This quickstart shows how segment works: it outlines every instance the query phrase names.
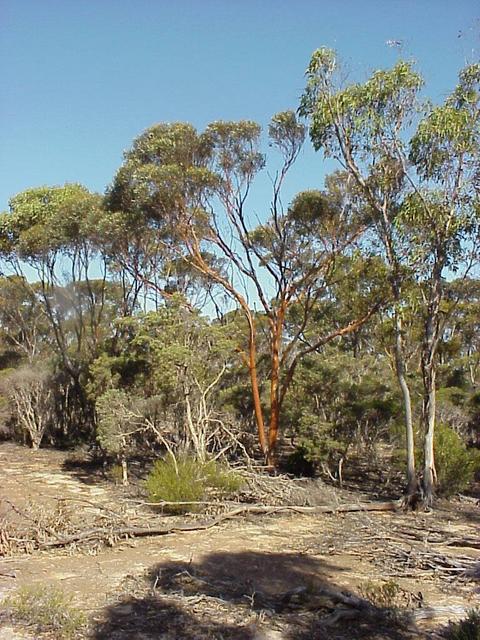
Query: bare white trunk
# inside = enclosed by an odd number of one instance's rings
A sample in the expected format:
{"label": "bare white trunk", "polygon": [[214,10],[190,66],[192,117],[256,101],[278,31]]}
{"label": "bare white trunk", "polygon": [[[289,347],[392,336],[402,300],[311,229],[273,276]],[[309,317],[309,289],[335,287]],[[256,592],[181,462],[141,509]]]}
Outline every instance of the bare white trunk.
{"label": "bare white trunk", "polygon": [[423,412],[424,416],[424,423],[426,428],[424,442],[424,459],[423,482],[424,499],[427,506],[431,506],[433,502],[437,477],[436,473],[434,455],[434,441],[435,419],[436,400],[435,377],[435,370],[433,369],[427,377],[427,383],[425,393]]}
{"label": "bare white trunk", "polygon": [[433,269],[432,280],[432,292],[428,308],[425,329],[422,357],[422,374],[424,389],[424,393],[422,419],[424,428],[424,463],[422,484],[423,488],[425,506],[432,506],[435,495],[435,487],[437,479],[434,456],[434,439],[436,408],[436,358],[440,332],[439,314],[442,295],[441,278],[442,264],[439,260]]}
{"label": "bare white trunk", "polygon": [[127,462],[124,456],[123,455],[121,460],[122,474],[122,482],[123,486],[128,486],[129,482],[128,477],[128,471]]}
{"label": "bare white trunk", "polygon": [[407,500],[415,495],[418,490],[418,484],[415,465],[415,451],[414,434],[412,413],[411,396],[407,380],[402,338],[402,325],[398,310],[395,313],[395,352],[396,372],[403,399],[404,411],[404,418],[406,442],[407,466],[406,474],[407,484],[406,492],[407,496]]}

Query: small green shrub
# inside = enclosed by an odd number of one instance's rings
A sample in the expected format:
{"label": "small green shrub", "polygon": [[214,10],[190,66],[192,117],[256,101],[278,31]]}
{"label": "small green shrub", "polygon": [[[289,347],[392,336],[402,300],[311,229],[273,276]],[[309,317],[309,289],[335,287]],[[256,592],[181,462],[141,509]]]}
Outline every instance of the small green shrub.
{"label": "small green shrub", "polygon": [[446,640],[480,640],[480,608],[469,612],[467,618],[459,622],[450,624],[446,634]]}
{"label": "small green shrub", "polygon": [[399,584],[393,580],[389,580],[378,584],[369,581],[360,587],[360,591],[363,597],[376,607],[388,609],[395,609],[401,606],[400,596],[402,595],[402,590]]}
{"label": "small green shrub", "polygon": [[215,490],[222,495],[230,495],[239,491],[243,484],[243,479],[237,474],[231,471],[227,465],[214,461],[209,461],[204,465],[204,470],[208,483],[208,488]]}
{"label": "small green shrub", "polygon": [[434,441],[435,463],[437,472],[438,488],[438,493],[447,496],[454,494],[465,489],[473,479],[475,474],[480,468],[480,454],[479,450],[469,449],[458,434],[449,426],[442,424],[437,424]]}
{"label": "small green shrub", "polygon": [[121,485],[123,481],[123,470],[121,464],[114,464],[109,468],[108,473],[108,475],[109,479],[117,485]]}
{"label": "small green shrub", "polygon": [[[205,499],[209,491],[225,495],[233,494],[240,489],[242,482],[240,477],[228,470],[226,466],[214,461],[203,463],[190,456],[181,456],[175,461],[169,455],[166,459],[157,461],[147,478],[146,485],[150,501],[155,502],[192,503],[201,501]],[[165,505],[166,510],[172,513],[180,513],[195,510],[198,505],[191,504]]]}
{"label": "small green shrub", "polygon": [[35,585],[21,588],[5,600],[5,604],[11,611],[13,618],[25,624],[35,626],[37,633],[47,632],[55,634],[55,638],[66,640],[77,638],[86,625],[87,619],[84,613],[75,608],[72,604],[72,596],[68,595],[60,589],[47,585]]}

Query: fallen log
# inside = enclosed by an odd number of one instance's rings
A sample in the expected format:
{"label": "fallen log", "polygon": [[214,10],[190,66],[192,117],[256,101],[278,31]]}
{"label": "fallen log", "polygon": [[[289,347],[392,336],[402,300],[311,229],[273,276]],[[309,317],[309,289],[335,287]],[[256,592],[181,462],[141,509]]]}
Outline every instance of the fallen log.
{"label": "fallen log", "polygon": [[37,548],[43,549],[63,547],[74,543],[124,538],[159,536],[182,532],[207,530],[239,516],[251,514],[256,515],[265,515],[281,513],[322,514],[334,514],[369,511],[396,511],[399,507],[398,502],[374,502],[327,506],[308,507],[304,506],[278,506],[246,505],[230,511],[208,521],[157,527],[140,527],[130,526],[97,528],[72,534],[65,537],[60,537],[39,543]]}

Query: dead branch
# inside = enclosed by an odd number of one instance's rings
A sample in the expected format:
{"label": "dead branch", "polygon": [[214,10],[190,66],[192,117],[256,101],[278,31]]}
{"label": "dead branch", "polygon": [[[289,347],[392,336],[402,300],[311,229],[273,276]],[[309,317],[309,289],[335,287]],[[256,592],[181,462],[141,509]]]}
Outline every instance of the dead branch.
{"label": "dead branch", "polygon": [[370,511],[395,511],[398,507],[398,502],[379,502],[377,503],[366,503],[348,504],[336,506],[320,506],[316,507],[294,506],[272,506],[250,505],[243,506],[223,514],[211,520],[204,522],[195,522],[191,524],[173,524],[169,526],[155,527],[121,527],[97,528],[73,534],[65,537],[39,543],[37,548],[42,549],[67,546],[74,543],[81,542],[104,540],[115,538],[159,536],[182,532],[207,530],[242,515],[270,515],[281,513],[331,514]]}

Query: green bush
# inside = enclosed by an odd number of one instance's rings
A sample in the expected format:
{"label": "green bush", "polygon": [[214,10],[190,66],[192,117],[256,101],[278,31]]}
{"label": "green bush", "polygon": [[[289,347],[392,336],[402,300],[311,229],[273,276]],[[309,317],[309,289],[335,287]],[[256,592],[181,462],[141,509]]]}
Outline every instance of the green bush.
{"label": "green bush", "polygon": [[301,474],[310,475],[314,475],[316,470],[322,463],[329,464],[335,463],[342,455],[346,448],[345,442],[342,442],[341,438],[336,438],[336,430],[334,425],[330,423],[321,421],[320,419],[312,414],[306,414],[298,421],[297,430],[296,449],[287,461],[287,466],[291,467],[294,474],[295,465]]}
{"label": "green bush", "polygon": [[443,495],[448,496],[463,490],[468,486],[473,479],[476,471],[480,469],[480,451],[473,449],[468,449],[460,436],[449,426],[442,424],[437,424],[434,441],[435,463],[437,472],[438,488],[438,492]]}
{"label": "green bush", "polygon": [[[242,482],[240,477],[228,470],[226,466],[214,461],[203,463],[190,456],[182,456],[175,461],[169,455],[167,458],[156,462],[146,481],[146,487],[151,502],[193,503],[205,500],[208,493],[212,492],[222,495],[228,495],[234,493],[240,489]],[[198,510],[198,505],[192,504],[165,505],[166,510],[172,513],[179,513]]]}
{"label": "green bush", "polygon": [[[437,493],[447,497],[466,489],[480,469],[480,451],[468,447],[457,432],[447,425],[440,423],[435,427],[434,446],[435,465],[437,473]],[[403,469],[405,465],[406,453],[404,449],[396,449],[392,456],[392,464],[399,469]],[[416,457],[419,469],[423,464],[423,451],[417,438]]]}
{"label": "green bush", "polygon": [[456,623],[451,624],[446,634],[446,640],[480,640],[480,609],[470,611],[466,619]]}
{"label": "green bush", "polygon": [[72,596],[66,594],[60,589],[47,585],[35,585],[21,588],[5,600],[5,604],[10,610],[14,619],[28,625],[35,626],[37,633],[53,633],[55,638],[66,640],[77,638],[86,625],[87,621],[85,614],[72,606]]}
{"label": "green bush", "polygon": [[241,489],[243,482],[243,478],[230,470],[227,465],[219,463],[215,461],[210,461],[205,464],[203,469],[207,480],[207,489],[209,488],[222,495],[231,495],[237,492]]}

